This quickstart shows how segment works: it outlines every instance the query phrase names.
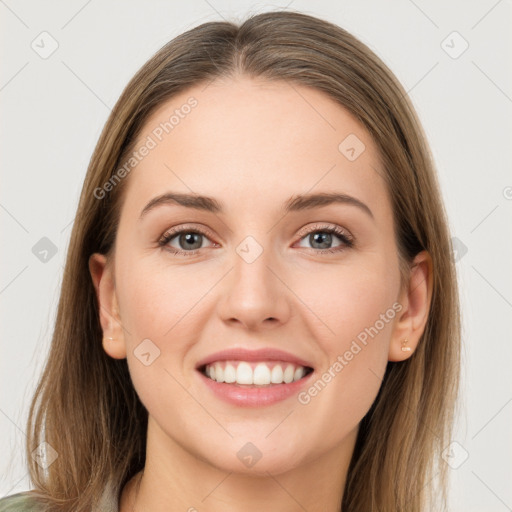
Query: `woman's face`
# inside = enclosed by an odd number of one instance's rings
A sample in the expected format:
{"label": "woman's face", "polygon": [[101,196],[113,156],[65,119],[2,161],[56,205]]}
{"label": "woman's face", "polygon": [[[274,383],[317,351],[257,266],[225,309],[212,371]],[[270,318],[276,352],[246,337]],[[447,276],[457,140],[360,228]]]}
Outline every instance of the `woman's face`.
{"label": "woman's face", "polygon": [[[115,258],[100,284],[101,314],[105,335],[116,339],[104,348],[113,357],[126,357],[135,389],[150,415],[149,435],[164,452],[165,446],[178,445],[201,460],[227,471],[280,473],[329,453],[335,454],[353,445],[358,425],[377,395],[388,361],[409,357],[398,348],[402,337],[400,318],[408,303],[400,293],[400,279],[391,208],[376,147],[366,130],[349,113],[320,91],[284,82],[272,83],[241,77],[233,81],[217,81],[192,88],[162,105],[148,120],[134,148],[139,150],[136,165],[129,171],[115,247]],[[196,367],[212,354],[218,379],[240,379],[299,378],[296,382],[258,386],[214,382]],[[241,348],[250,351],[269,349],[284,351],[287,355],[272,354],[215,356],[218,351]],[[163,194],[193,195],[196,199],[159,201],[144,212],[148,204]],[[300,366],[291,365],[294,356],[314,371],[301,378]],[[340,195],[335,202],[307,198],[319,194]]]}

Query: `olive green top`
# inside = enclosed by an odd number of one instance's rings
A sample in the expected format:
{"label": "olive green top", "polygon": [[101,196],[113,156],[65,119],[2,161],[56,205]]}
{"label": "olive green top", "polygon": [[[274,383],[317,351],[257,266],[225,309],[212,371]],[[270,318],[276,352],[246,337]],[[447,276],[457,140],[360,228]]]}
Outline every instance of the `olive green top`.
{"label": "olive green top", "polygon": [[36,500],[25,492],[18,493],[7,496],[0,499],[0,512],[37,512],[40,508]]}
{"label": "olive green top", "polygon": [[[0,498],[0,512],[39,512],[43,509],[37,498],[31,495],[29,490],[10,495]],[[109,485],[107,485],[101,499],[98,512],[119,512],[118,492]]]}

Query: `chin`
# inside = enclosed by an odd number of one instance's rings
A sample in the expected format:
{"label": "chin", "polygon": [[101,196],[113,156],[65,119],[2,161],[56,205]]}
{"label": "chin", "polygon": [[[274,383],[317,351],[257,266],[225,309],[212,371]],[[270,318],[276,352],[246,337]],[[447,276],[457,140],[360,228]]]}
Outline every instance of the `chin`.
{"label": "chin", "polygon": [[212,447],[208,453],[197,452],[197,456],[213,466],[223,471],[254,476],[268,477],[268,473],[275,475],[289,471],[297,467],[304,460],[304,446],[302,442],[291,444],[289,440],[285,442],[278,438],[271,440],[262,436],[261,440],[257,439],[252,435],[250,439],[246,438],[236,437],[226,444],[219,443]]}

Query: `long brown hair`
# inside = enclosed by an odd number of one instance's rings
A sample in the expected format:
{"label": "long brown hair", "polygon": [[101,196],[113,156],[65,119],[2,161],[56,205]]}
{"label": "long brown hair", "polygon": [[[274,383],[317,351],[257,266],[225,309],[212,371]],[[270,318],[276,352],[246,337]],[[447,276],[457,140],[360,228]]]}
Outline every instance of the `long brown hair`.
{"label": "long brown hair", "polygon": [[[135,75],[121,95],[102,132],[89,165],[71,235],[52,342],[46,364],[30,407],[28,422],[27,460],[35,494],[52,510],[91,511],[108,481],[118,490],[144,466],[147,423],[147,412],[135,392],[125,360],[112,359],[103,350],[97,300],[87,262],[93,252],[112,254],[127,176],[100,199],[95,192],[111,179],[131,151],[145,121],[161,104],[190,87],[219,77],[243,74],[268,80],[283,80],[321,90],[353,114],[368,129],[379,150],[394,213],[395,233],[402,275],[406,277],[408,265],[420,250],[428,250],[433,262],[433,286],[428,322],[414,355],[402,362],[389,362],[378,396],[361,423],[344,490],[342,508],[344,512],[423,512],[434,487],[431,479],[437,476],[442,509],[447,497],[447,466],[441,459],[441,451],[449,443],[459,384],[460,320],[456,274],[445,210],[426,138],[406,92],[386,65],[365,45],[342,28],[321,19],[297,12],[281,11],[254,15],[239,25],[229,22],[209,22],[183,33],[162,47]],[[45,471],[30,455],[45,440],[59,455]]]}

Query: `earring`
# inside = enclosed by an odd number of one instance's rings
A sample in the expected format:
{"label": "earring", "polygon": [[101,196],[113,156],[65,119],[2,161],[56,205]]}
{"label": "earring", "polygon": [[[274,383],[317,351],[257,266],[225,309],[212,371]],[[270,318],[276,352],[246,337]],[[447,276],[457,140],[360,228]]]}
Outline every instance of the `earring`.
{"label": "earring", "polygon": [[115,339],[111,337],[106,337],[106,339],[113,341]]}
{"label": "earring", "polygon": [[402,345],[401,350],[405,352],[406,351],[411,351],[411,347],[406,347],[405,345],[407,344],[408,340],[409,339],[405,339],[402,341]]}

